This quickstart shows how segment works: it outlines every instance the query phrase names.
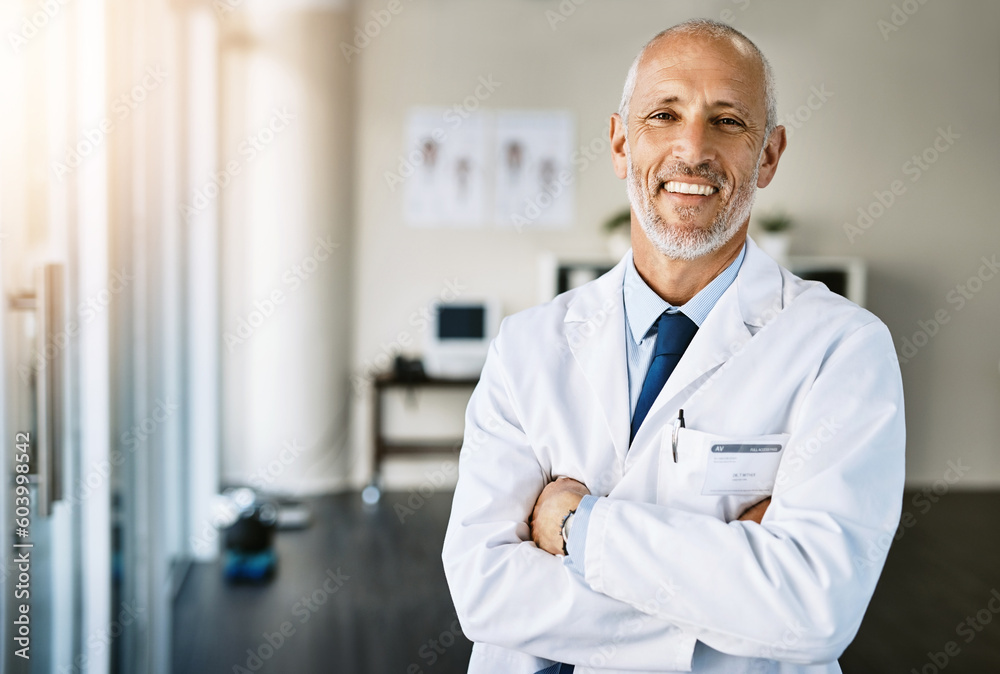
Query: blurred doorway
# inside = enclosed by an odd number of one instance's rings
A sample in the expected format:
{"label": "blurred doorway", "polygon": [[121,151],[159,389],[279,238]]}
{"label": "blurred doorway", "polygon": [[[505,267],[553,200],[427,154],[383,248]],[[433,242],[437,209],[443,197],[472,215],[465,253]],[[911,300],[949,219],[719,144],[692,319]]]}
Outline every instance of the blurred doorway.
{"label": "blurred doorway", "polygon": [[[215,168],[217,38],[210,4],[159,1],[77,0],[73,3],[17,1],[0,7],[2,25],[16,27],[17,42],[0,59],[4,103],[0,108],[0,276],[2,280],[0,426],[6,448],[0,491],[0,517],[8,534],[2,570],[0,669],[6,672],[170,672],[171,605],[191,559],[213,557],[214,546],[198,548],[196,532],[209,525],[209,502],[218,488],[218,231],[214,207],[187,218],[179,208],[185,194]],[[20,569],[12,560],[23,550],[30,550],[30,596],[15,596]],[[29,608],[30,660],[16,654],[21,603]],[[28,527],[14,527],[14,517],[23,513]]]}
{"label": "blurred doorway", "polygon": [[0,511],[5,533],[2,659],[5,672],[109,671],[115,640],[109,636],[112,587],[110,496],[114,474],[109,459],[110,383],[109,379],[110,305],[121,280],[109,276],[107,210],[107,147],[88,124],[102,116],[104,107],[103,8],[85,0],[74,7],[22,2],[4,4],[3,24],[18,26],[10,50],[1,61],[4,100],[0,133],[4,150],[0,157],[0,276],[4,290],[0,319],[3,360],[1,430],[5,445]]}

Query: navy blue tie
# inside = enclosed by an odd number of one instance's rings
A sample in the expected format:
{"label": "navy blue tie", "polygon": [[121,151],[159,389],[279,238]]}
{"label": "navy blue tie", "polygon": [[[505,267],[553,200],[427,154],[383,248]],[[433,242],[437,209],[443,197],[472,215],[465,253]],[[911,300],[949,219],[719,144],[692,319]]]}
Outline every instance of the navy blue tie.
{"label": "navy blue tie", "polygon": [[657,321],[657,333],[654,354],[641,390],[632,419],[630,441],[631,442],[664,385],[699,328],[693,321],[682,313],[668,313],[664,312]]}
{"label": "navy blue tie", "polygon": [[[640,394],[632,420],[630,442],[634,437],[637,430],[648,413],[653,403],[699,328],[691,319],[679,312],[671,314],[664,312],[657,321],[657,334],[653,357]],[[556,663],[536,674],[573,674],[575,667],[571,665]]]}

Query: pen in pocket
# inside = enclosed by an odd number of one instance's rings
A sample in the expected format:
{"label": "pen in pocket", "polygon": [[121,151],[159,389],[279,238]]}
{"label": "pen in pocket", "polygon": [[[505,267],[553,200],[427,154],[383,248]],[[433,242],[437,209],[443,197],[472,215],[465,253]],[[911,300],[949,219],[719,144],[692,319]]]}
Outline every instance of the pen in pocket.
{"label": "pen in pocket", "polygon": [[672,435],[672,445],[673,461],[677,464],[678,456],[678,440],[679,430],[685,427],[684,413],[683,409],[679,409],[678,416],[674,421]]}

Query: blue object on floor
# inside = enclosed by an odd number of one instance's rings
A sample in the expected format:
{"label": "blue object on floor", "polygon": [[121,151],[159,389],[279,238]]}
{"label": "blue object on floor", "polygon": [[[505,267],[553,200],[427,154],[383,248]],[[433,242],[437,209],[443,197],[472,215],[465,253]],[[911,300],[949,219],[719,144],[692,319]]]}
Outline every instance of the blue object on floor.
{"label": "blue object on floor", "polygon": [[276,568],[277,557],[273,547],[261,551],[253,552],[241,552],[227,549],[224,572],[224,577],[229,581],[260,581],[268,579],[273,576]]}

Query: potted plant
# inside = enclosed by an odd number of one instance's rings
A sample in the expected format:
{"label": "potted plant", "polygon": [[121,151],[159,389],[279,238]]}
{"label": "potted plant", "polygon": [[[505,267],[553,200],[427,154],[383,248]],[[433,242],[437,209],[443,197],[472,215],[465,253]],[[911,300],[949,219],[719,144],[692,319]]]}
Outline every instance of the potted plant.
{"label": "potted plant", "polygon": [[603,229],[607,237],[607,247],[612,258],[619,261],[631,247],[630,227],[631,223],[631,206],[627,206],[612,215],[603,225]]}
{"label": "potted plant", "polygon": [[790,241],[790,232],[792,225],[792,219],[783,211],[776,211],[762,216],[758,220],[761,233],[756,242],[763,251],[781,264],[787,264]]}

